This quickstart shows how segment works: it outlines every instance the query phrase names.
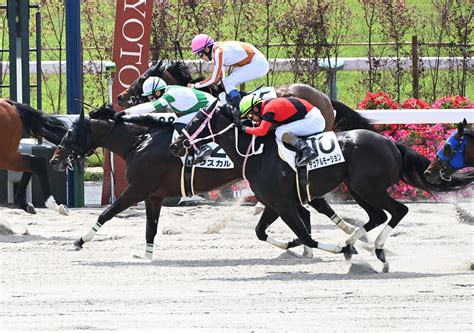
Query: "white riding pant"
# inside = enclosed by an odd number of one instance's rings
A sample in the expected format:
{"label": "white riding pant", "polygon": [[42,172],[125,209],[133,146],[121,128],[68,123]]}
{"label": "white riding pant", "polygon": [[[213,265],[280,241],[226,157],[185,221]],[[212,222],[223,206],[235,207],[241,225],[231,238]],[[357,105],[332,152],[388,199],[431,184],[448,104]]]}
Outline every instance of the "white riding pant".
{"label": "white riding pant", "polygon": [[228,93],[233,90],[238,90],[237,86],[243,83],[254,80],[263,76],[267,74],[269,70],[269,64],[266,58],[259,52],[255,54],[250,63],[241,67],[235,67],[231,74],[226,77],[222,80],[226,93]]}
{"label": "white riding pant", "polygon": [[276,129],[275,134],[278,140],[282,141],[282,135],[287,132],[290,132],[297,136],[308,136],[323,131],[325,127],[325,120],[320,111],[320,110],[315,107],[308,112],[305,118],[286,124],[281,125]]}

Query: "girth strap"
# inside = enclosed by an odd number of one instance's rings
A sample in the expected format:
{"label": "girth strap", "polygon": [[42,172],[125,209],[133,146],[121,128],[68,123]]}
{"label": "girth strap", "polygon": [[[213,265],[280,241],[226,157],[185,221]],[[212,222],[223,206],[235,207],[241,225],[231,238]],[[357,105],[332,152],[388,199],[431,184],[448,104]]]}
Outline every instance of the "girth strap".
{"label": "girth strap", "polygon": [[307,164],[306,166],[296,167],[297,170],[296,175],[297,194],[301,204],[306,204],[311,201],[310,186],[308,176],[308,171]]}
{"label": "girth strap", "polygon": [[194,155],[190,154],[192,155],[186,155],[185,160],[183,164],[181,175],[181,193],[183,197],[192,197],[194,194],[194,189],[193,185],[195,165],[193,163],[194,159]]}

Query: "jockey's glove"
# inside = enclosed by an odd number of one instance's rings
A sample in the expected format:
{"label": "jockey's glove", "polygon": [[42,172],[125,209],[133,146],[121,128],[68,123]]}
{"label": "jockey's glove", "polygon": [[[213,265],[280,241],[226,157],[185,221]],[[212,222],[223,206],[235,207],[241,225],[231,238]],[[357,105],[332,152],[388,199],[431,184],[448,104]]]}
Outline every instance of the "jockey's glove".
{"label": "jockey's glove", "polygon": [[246,131],[246,126],[239,120],[235,120],[237,121],[234,121],[235,126],[240,130],[244,132]]}

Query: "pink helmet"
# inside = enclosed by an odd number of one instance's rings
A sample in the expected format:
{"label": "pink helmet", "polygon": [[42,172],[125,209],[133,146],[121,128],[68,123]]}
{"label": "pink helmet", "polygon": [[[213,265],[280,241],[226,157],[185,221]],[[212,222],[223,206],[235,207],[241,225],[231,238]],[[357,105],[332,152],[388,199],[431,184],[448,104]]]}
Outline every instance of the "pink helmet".
{"label": "pink helmet", "polygon": [[202,51],[206,48],[214,44],[214,40],[209,36],[206,34],[199,34],[194,37],[191,44],[192,52],[196,54]]}

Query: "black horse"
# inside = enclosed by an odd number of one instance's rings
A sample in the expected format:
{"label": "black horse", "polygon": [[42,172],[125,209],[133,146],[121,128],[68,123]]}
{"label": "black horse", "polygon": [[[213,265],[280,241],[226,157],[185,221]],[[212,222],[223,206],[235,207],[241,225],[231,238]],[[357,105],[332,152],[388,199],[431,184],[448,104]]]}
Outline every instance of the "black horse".
{"label": "black horse", "polygon": [[23,172],[21,179],[14,196],[14,202],[16,206],[32,214],[36,213],[34,206],[30,203],[26,201],[26,189],[33,173],[38,175],[42,189],[46,207],[54,210],[64,215],[68,214],[67,206],[62,205],[58,205],[52,195],[47,172],[47,162],[44,158],[27,154],[20,153],[18,150],[23,133],[26,133],[36,139],[41,143],[43,138],[57,145],[67,131],[67,127],[58,119],[51,116],[48,116],[26,104],[15,102],[10,100],[0,99],[0,169]]}
{"label": "black horse", "polygon": [[453,178],[458,179],[462,179],[474,181],[474,171],[462,173],[455,172],[467,167],[474,167],[474,132],[471,128],[466,128],[467,124],[466,118],[458,124],[457,131],[453,132],[437,153],[437,155],[426,169],[424,173],[427,180],[432,183],[438,184],[444,181],[450,182]]}
{"label": "black horse", "polygon": [[[263,241],[272,241],[265,231],[274,220],[279,215],[296,235],[299,240],[289,242],[287,248],[301,242],[305,245],[335,253],[343,252],[347,257],[356,252],[353,245],[360,237],[387,220],[384,209],[391,215],[391,219],[375,241],[376,255],[384,264],[384,272],[389,270],[383,247],[386,239],[408,211],[407,206],[389,196],[387,188],[401,179],[410,184],[427,191],[453,191],[469,183],[461,181],[455,181],[438,185],[428,183],[423,177],[423,173],[430,161],[407,146],[393,142],[379,134],[365,130],[357,130],[337,133],[337,137],[345,162],[309,171],[310,191],[312,197],[319,197],[331,191],[344,181],[356,202],[369,214],[369,221],[355,232],[347,239],[345,247],[323,244],[312,239],[297,209],[299,202],[296,190],[297,186],[293,170],[279,156],[273,135],[255,139],[254,144],[251,136],[237,130],[233,124],[235,113],[225,106],[197,115],[187,127],[188,137],[181,135],[170,147],[174,155],[181,156],[186,148],[200,140],[201,144],[209,141],[212,137],[221,146],[236,165],[243,170],[257,199],[265,205],[265,209],[256,228],[257,237]],[[264,147],[263,153],[254,155],[245,160],[241,153],[248,151],[248,147],[253,143],[256,149],[262,144]],[[202,130],[204,121],[210,125],[210,134],[207,126]]]}
{"label": "black horse", "polygon": [[[169,148],[173,132],[173,123],[158,121],[151,117],[143,117],[136,119],[137,124],[127,123],[116,123],[112,120],[115,113],[113,109],[105,106],[90,114],[91,119],[82,114],[65,136],[55,152],[50,162],[56,170],[65,170],[70,160],[81,159],[98,147],[102,147],[108,149],[122,157],[126,162],[126,174],[128,185],[120,197],[101,214],[91,230],[74,243],[77,249],[81,249],[85,242],[90,241],[102,225],[116,215],[138,202],[145,201],[146,211],[146,257],[152,259],[154,239],[156,234],[160,212],[164,198],[181,196],[182,177],[181,173],[182,165],[181,160],[170,153]],[[231,169],[212,169],[196,168],[194,174],[194,189],[196,193],[207,192],[229,183],[242,179],[241,168]],[[319,212],[328,216],[342,229],[348,234],[353,228],[338,217],[325,201],[316,197],[310,204]],[[302,205],[298,209],[306,224],[310,228],[310,213]]]}

